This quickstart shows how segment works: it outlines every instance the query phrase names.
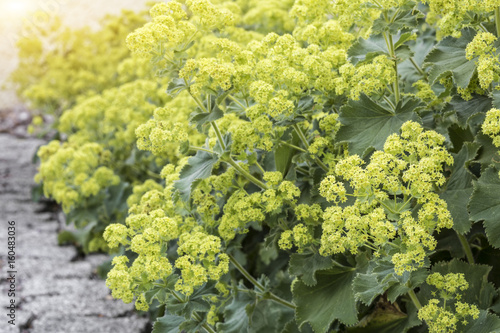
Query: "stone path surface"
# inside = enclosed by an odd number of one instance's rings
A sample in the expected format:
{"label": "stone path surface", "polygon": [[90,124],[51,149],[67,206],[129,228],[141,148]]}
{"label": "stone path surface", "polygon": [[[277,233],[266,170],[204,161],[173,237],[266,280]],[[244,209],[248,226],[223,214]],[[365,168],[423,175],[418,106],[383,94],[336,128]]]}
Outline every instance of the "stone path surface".
{"label": "stone path surface", "polygon": [[[91,255],[79,260],[74,247],[61,247],[57,245],[57,232],[61,226],[54,213],[43,211],[45,206],[31,201],[31,190],[36,167],[31,161],[34,152],[43,141],[35,139],[22,139],[6,134],[0,134],[0,244],[0,306],[0,333],[20,332],[33,333],[147,333],[147,319],[134,312],[131,304],[125,304],[118,300],[113,300],[103,280],[98,279],[95,273],[96,267],[106,259],[106,255]],[[13,274],[9,274],[7,237],[8,229],[8,221],[15,221],[15,282],[12,286],[8,279]],[[16,305],[15,326],[8,323],[10,299],[14,299]],[[15,286],[15,297],[8,297],[9,290]]]}

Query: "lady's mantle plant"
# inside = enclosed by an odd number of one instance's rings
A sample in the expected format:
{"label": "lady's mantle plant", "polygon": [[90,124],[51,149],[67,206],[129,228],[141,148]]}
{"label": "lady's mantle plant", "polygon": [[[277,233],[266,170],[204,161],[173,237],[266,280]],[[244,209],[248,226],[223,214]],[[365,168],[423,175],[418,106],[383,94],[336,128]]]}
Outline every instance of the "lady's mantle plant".
{"label": "lady's mantle plant", "polygon": [[[500,132],[499,66],[500,1],[458,0],[366,0],[225,1],[189,0],[156,4],[150,11],[151,21],[128,35],[126,43],[134,55],[151,61],[156,75],[169,82],[166,93],[173,100],[157,104],[150,118],[134,129],[138,148],[165,159],[160,182],[149,181],[137,186],[128,201],[129,213],[124,224],[110,224],[103,234],[110,248],[122,246],[135,255],[115,257],[106,282],[115,297],[134,303],[140,311],[159,304],[165,315],[156,321],[153,332],[408,332],[500,332],[499,304],[500,186],[497,163]],[[178,154],[165,157],[175,144]],[[177,109],[168,104],[182,100]],[[178,114],[191,114],[188,122]]]}

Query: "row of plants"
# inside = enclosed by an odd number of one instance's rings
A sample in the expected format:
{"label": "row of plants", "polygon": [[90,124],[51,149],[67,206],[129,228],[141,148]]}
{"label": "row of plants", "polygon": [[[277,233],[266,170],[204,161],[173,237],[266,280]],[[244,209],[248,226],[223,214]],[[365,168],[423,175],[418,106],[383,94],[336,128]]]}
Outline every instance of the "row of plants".
{"label": "row of plants", "polygon": [[[500,62],[496,48],[500,45],[500,2],[496,0],[359,0],[231,1],[188,0],[154,4],[148,14],[124,13],[120,18],[108,18],[101,32],[70,31],[51,24],[51,33],[20,41],[21,68],[13,75],[22,95],[43,114],[55,113],[58,138],[39,149],[41,163],[36,180],[42,183],[45,195],[54,198],[81,232],[71,236],[87,251],[105,250],[115,255],[106,282],[114,297],[135,305],[138,310],[158,309],[153,332],[493,332],[500,331],[499,259],[500,235],[500,182],[498,152],[500,145]],[[77,87],[66,84],[75,75],[81,79]]]}

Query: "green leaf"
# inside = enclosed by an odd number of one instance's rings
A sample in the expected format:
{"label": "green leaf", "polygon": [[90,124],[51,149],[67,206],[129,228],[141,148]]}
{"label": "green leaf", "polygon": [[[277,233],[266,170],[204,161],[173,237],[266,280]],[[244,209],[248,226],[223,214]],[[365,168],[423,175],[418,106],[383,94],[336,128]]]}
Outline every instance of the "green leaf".
{"label": "green leaf", "polygon": [[249,293],[237,292],[235,296],[234,295],[232,301],[224,310],[224,323],[217,324],[217,331],[223,333],[244,333],[248,332],[249,320],[246,309],[247,306],[255,300]]}
{"label": "green leaf", "polygon": [[300,329],[294,319],[293,321],[288,322],[285,326],[281,333],[313,333],[312,329],[311,328],[308,324],[304,324]]}
{"label": "green leaf", "polygon": [[211,175],[213,166],[218,160],[218,158],[216,155],[203,151],[198,151],[196,155],[188,159],[188,163],[182,170],[180,174],[180,179],[175,182],[175,187],[179,190],[181,197],[184,201],[188,201],[192,190],[197,186],[197,180],[205,179]]}
{"label": "green leaf", "polygon": [[395,276],[399,279],[399,283],[393,284],[387,291],[387,299],[391,302],[395,302],[397,298],[402,295],[407,294],[410,289],[407,284],[413,289],[419,286],[424,283],[429,273],[427,267],[422,267],[412,272],[406,272],[401,276]]}
{"label": "green leaf", "polygon": [[181,331],[179,326],[186,320],[184,317],[174,315],[166,314],[162,317],[157,319],[154,324],[153,328],[152,333],[178,333]]}
{"label": "green leaf", "polygon": [[179,93],[188,88],[186,84],[184,79],[178,78],[174,78],[169,84],[166,93],[173,97],[177,96]]}
{"label": "green leaf", "polygon": [[500,88],[500,86],[496,85],[494,89],[492,89],[492,106],[495,108],[499,108],[500,110],[500,90],[497,88]]}
{"label": "green leaf", "polygon": [[491,245],[497,248],[500,248],[500,178],[497,170],[493,168],[489,168],[484,171],[478,181],[474,183],[474,190],[469,203],[470,217],[473,221],[479,221],[483,220],[483,224],[485,228],[488,239]]}
{"label": "green leaf", "polygon": [[471,223],[467,209],[467,205],[473,190],[472,182],[475,178],[468,170],[468,163],[475,158],[480,146],[475,143],[465,143],[458,154],[453,154],[454,159],[453,170],[448,180],[445,191],[440,195],[442,199],[446,201],[449,210],[452,216],[454,223],[453,229],[462,234],[467,233],[471,227]]}
{"label": "green leaf", "polygon": [[246,333],[269,332],[269,333],[278,332],[278,325],[285,310],[291,312],[286,308],[281,305],[271,300],[262,300],[257,298],[257,294],[249,289],[249,292],[237,292],[232,301],[224,310],[224,322],[217,325],[217,331],[225,333]]}
{"label": "green leaf", "polygon": [[344,141],[349,143],[349,153],[362,155],[368,148],[372,147],[381,151],[388,136],[399,131],[403,123],[410,120],[419,121],[419,117],[416,113],[416,109],[423,105],[416,99],[407,99],[399,102],[394,112],[381,106],[365,95],[361,95],[359,101],[349,101],[348,104],[341,108],[339,120],[342,124],[336,138],[339,142]]}
{"label": "green leaf", "polygon": [[390,260],[381,260],[371,261],[372,268],[365,273],[358,273],[354,279],[352,287],[355,294],[355,298],[367,305],[371,304],[375,298],[382,294],[392,285],[399,282],[399,281],[395,274],[394,265]]}
{"label": "green leaf", "polygon": [[[297,150],[291,147],[279,143],[276,149],[274,152],[274,156],[276,171],[280,171],[285,178],[290,168],[293,156],[297,153]],[[286,140],[290,143],[294,145],[299,145],[300,139],[294,130],[290,135],[292,140]]]}
{"label": "green leaf", "polygon": [[390,22],[386,21],[384,13],[383,12],[378,19],[374,21],[372,29],[374,34],[384,32],[388,32],[394,35],[404,29],[412,29],[417,27],[419,19],[425,16],[419,11],[413,8],[415,6],[410,6],[406,6],[396,7],[391,8],[386,15],[391,18]]}
{"label": "green leaf", "polygon": [[183,142],[179,145],[179,152],[184,155],[187,155],[190,149],[190,144],[189,140],[187,140]]}
{"label": "green leaf", "polygon": [[187,318],[190,318],[194,312],[208,312],[210,308],[210,304],[208,300],[209,297],[218,295],[214,287],[214,283],[207,283],[199,288],[194,291],[195,292],[182,301],[175,297],[171,296],[167,301],[166,306],[169,312],[178,315],[183,315]]}
{"label": "green leaf", "polygon": [[412,327],[419,325],[421,322],[417,317],[417,312],[415,307],[407,306],[408,314],[401,312],[398,306],[382,298],[376,305],[374,310],[361,320],[359,324],[352,328],[348,328],[346,332],[353,333],[369,333],[373,332],[382,333],[400,333],[407,332]]}
{"label": "green leaf", "polygon": [[107,188],[107,194],[104,203],[108,216],[122,212],[127,212],[128,208],[126,200],[131,193],[131,188],[129,183],[125,182],[121,182],[117,185]]}
{"label": "green leaf", "polygon": [[474,320],[470,319],[468,324],[464,325],[460,322],[458,323],[457,328],[457,332],[472,333],[487,333],[500,332],[500,319],[498,316],[489,313],[485,310],[481,310],[478,319]]}
{"label": "green leaf", "polygon": [[296,112],[297,114],[301,114],[309,112],[314,109],[315,105],[314,97],[310,96],[304,96],[302,97],[301,97],[297,104]]}
{"label": "green leaf", "polygon": [[493,145],[491,137],[485,135],[480,132],[476,136],[475,143],[478,143],[481,147],[479,154],[477,158],[474,162],[480,163],[483,170],[491,166],[496,166],[500,162],[499,153],[499,149]]}
{"label": "green leaf", "polygon": [[385,54],[389,57],[389,52],[384,37],[380,34],[376,35],[372,35],[367,39],[360,38],[349,48],[348,53],[349,59],[351,63],[355,65],[361,62],[368,61],[374,58],[379,55]]}
{"label": "green leaf", "polygon": [[[471,264],[455,258],[449,262],[441,262],[434,265],[431,270],[432,273],[438,272],[444,275],[450,273],[462,273],[469,284],[469,289],[460,292],[462,296],[460,301],[477,305],[479,309],[487,309],[491,306],[493,298],[496,294],[496,290],[492,284],[488,282],[488,276],[491,270],[491,267],[486,265]],[[417,295],[423,305],[427,304],[428,300],[434,298],[432,292],[437,290],[435,287],[424,284]]]}
{"label": "green leaf", "polygon": [[329,257],[324,257],[317,253],[305,254],[300,254],[296,253],[291,256],[289,264],[289,273],[296,276],[300,277],[303,283],[308,286],[313,286],[317,284],[317,281],[315,276],[317,271],[324,270],[331,268],[334,264],[333,260]]}
{"label": "green leaf", "polygon": [[316,333],[326,333],[333,321],[339,319],[343,324],[352,325],[358,322],[355,298],[351,286],[352,281],[356,274],[356,269],[351,267],[336,267],[332,269],[323,271],[318,271],[316,275],[317,283],[315,286],[308,286],[300,280],[296,280],[292,286],[293,300],[297,306],[296,311],[296,320],[300,329],[307,321]]}
{"label": "green leaf", "polygon": [[202,129],[202,126],[206,123],[214,121],[223,117],[224,115],[223,111],[219,108],[216,105],[212,110],[212,111],[208,113],[206,112],[193,112],[190,116],[190,124],[192,124],[196,126],[199,131],[203,130]]}
{"label": "green leaf", "polygon": [[437,79],[448,73],[451,73],[457,86],[461,88],[467,88],[475,70],[475,58],[470,60],[466,59],[465,50],[467,46],[473,39],[476,33],[475,29],[467,28],[462,31],[462,35],[458,39],[448,36],[438,43],[425,59],[425,63],[432,67],[429,73],[429,81],[432,85]]}
{"label": "green leaf", "polygon": [[272,333],[275,332],[279,332],[280,327],[278,327],[282,313],[284,309],[281,305],[273,301],[269,300],[263,300],[265,301],[260,301],[254,306],[247,307],[247,312],[250,317],[250,327],[249,332],[253,333],[266,332]]}
{"label": "green leaf", "polygon": [[410,40],[413,40],[414,32],[412,31],[410,32],[401,33],[398,40],[394,44],[394,46],[395,50],[396,50],[403,45],[404,45],[404,43]]}
{"label": "green leaf", "polygon": [[445,111],[455,111],[456,113],[459,125],[463,128],[467,127],[471,118],[479,113],[485,113],[492,108],[492,101],[489,97],[481,95],[473,95],[472,99],[468,101],[463,100],[460,96],[454,96],[445,109]]}
{"label": "green leaf", "polygon": [[[435,36],[429,34],[432,34],[434,30],[430,29],[424,33],[419,35],[417,40],[407,43],[409,44],[411,43],[410,47],[414,54],[412,58],[417,65],[421,68],[423,67],[424,60],[434,46],[435,44]],[[398,73],[401,77],[401,81],[409,84],[418,80],[422,78],[422,75],[418,71],[410,60],[407,60],[398,65]]]}

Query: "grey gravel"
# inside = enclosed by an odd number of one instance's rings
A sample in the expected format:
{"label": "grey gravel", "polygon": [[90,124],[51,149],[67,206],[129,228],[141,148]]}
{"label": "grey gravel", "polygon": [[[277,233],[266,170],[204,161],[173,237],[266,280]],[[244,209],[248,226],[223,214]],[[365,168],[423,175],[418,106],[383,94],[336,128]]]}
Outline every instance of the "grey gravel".
{"label": "grey gravel", "polygon": [[[63,226],[57,213],[41,212],[43,206],[31,201],[31,188],[34,184],[33,179],[37,167],[30,162],[37,147],[43,142],[36,139],[23,139],[5,134],[0,134],[0,214],[2,221],[0,232],[0,303],[3,311],[0,315],[0,333],[20,332],[25,333],[144,333],[148,320],[134,312],[132,304],[125,304],[121,301],[112,299],[104,281],[96,278],[96,267],[108,259],[106,255],[91,255],[79,260],[76,251],[72,246],[57,246],[57,233]],[[9,289],[7,261],[7,223],[11,220],[16,220],[16,291],[15,300],[17,305],[15,326],[8,324],[7,309],[10,299],[7,294]]]}

